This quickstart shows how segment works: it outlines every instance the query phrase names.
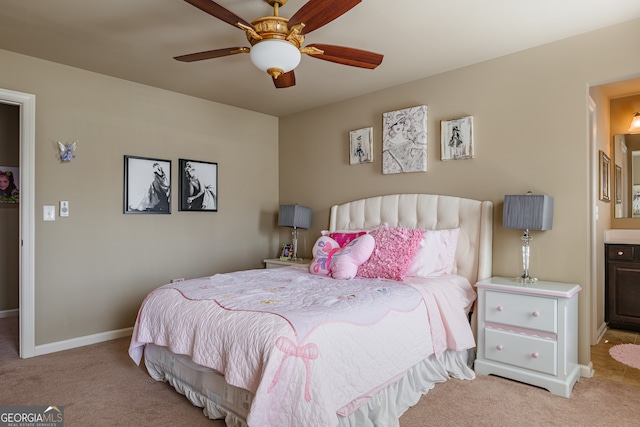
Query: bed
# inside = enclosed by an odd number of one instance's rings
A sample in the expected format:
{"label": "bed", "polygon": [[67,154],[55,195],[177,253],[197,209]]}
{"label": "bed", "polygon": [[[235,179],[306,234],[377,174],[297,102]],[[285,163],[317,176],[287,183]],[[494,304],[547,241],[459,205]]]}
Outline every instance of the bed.
{"label": "bed", "polygon": [[[455,230],[456,239],[448,274],[409,276],[406,270],[401,282],[384,277],[338,279],[312,272],[313,268],[298,266],[227,273],[161,286],[150,293],[140,307],[128,353],[137,364],[143,360],[148,372],[155,380],[168,382],[212,419],[224,419],[228,426],[398,426],[400,416],[436,384],[452,378],[473,379],[474,331],[469,320],[475,298],[473,283],[491,276],[492,254],[492,203],[443,195],[396,194],[358,200],[331,207],[328,235],[358,233],[378,236],[399,230],[424,244],[427,236],[441,236]],[[383,248],[396,242],[377,239],[375,248]],[[411,255],[412,268],[416,268],[420,246]],[[393,247],[401,259],[409,250]]]}

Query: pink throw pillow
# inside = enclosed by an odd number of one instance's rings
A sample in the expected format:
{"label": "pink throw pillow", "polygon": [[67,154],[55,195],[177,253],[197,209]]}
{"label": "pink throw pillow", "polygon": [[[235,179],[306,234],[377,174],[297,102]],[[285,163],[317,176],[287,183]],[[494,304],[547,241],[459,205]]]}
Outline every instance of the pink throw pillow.
{"label": "pink throw pillow", "polygon": [[358,268],[358,277],[374,278],[385,278],[399,281],[403,280],[410,265],[413,260],[425,230],[419,229],[410,229],[402,227],[395,227],[383,226],[373,230],[369,234],[375,239],[375,247],[372,254],[368,260]]}
{"label": "pink throw pillow", "polygon": [[358,267],[369,258],[373,250],[375,243],[374,238],[366,233],[348,243],[345,247],[340,247],[337,241],[327,236],[321,236],[315,243],[312,251],[314,258],[310,265],[309,270],[312,274],[329,275],[334,278],[347,280],[355,277],[358,271]]}

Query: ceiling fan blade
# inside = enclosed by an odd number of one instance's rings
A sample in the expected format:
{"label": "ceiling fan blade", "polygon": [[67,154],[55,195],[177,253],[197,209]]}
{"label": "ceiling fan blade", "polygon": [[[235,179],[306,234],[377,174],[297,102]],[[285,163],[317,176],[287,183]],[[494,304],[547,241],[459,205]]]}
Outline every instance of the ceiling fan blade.
{"label": "ceiling fan blade", "polygon": [[237,23],[241,23],[249,27],[254,28],[252,25],[225,8],[216,3],[211,0],[184,0],[187,2],[205,12],[219,19],[232,25],[237,27]]}
{"label": "ceiling fan blade", "polygon": [[289,28],[302,22],[305,26],[301,31],[302,34],[307,34],[325,25],[343,15],[363,0],[310,0],[295,13],[289,20],[288,24]]}
{"label": "ceiling fan blade", "polygon": [[246,47],[232,47],[228,48],[206,51],[183,55],[175,57],[173,58],[179,61],[186,62],[192,62],[197,61],[217,58],[236,54],[241,53],[247,53],[251,50]]}
{"label": "ceiling fan blade", "polygon": [[295,81],[295,75],[293,69],[292,71],[285,73],[281,75],[277,78],[273,78],[273,81],[276,88],[285,88],[295,86],[296,82]]}
{"label": "ceiling fan blade", "polygon": [[325,52],[322,54],[317,54],[309,53],[309,56],[328,61],[345,65],[370,69],[374,69],[382,63],[383,55],[358,49],[340,46],[321,44],[312,44],[307,46],[310,48],[316,48]]}

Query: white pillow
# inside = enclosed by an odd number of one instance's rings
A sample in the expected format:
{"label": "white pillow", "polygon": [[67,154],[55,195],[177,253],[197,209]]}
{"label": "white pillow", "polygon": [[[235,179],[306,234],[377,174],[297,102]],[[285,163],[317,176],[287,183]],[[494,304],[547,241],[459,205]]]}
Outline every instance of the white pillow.
{"label": "white pillow", "polygon": [[432,230],[426,230],[420,242],[417,252],[406,273],[406,276],[417,277],[433,277],[447,274],[451,274],[454,264],[458,238],[460,229],[456,228],[454,229]]}

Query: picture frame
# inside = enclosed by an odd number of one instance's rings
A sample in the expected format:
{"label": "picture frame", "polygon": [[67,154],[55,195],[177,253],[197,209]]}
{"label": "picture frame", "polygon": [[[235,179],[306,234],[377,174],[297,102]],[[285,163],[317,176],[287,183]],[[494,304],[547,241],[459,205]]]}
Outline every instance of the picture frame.
{"label": "picture frame", "polygon": [[615,165],[615,203],[618,204],[622,204],[622,169],[620,165]]}
{"label": "picture frame", "polygon": [[124,160],[124,214],[171,214],[171,160],[125,155]]}
{"label": "picture frame", "polygon": [[473,159],[475,153],[473,128],[473,116],[468,116],[455,119],[441,121],[441,161],[456,160]]}
{"label": "picture frame", "polygon": [[4,166],[0,166],[0,204],[19,204],[20,194],[19,190],[20,186],[20,180],[19,167]]}
{"label": "picture frame", "polygon": [[600,165],[599,193],[600,200],[606,202],[610,202],[610,158],[601,150],[599,151]]}
{"label": "picture frame", "polygon": [[632,218],[640,218],[640,185],[633,185],[632,188]]}
{"label": "picture frame", "polygon": [[416,172],[427,172],[427,106],[421,105],[400,110],[383,113],[382,160],[382,174],[390,174]]}
{"label": "picture frame", "polygon": [[217,212],[219,191],[218,184],[218,164],[213,162],[185,159],[180,158],[179,163],[179,211],[188,211],[193,212],[200,211]]}
{"label": "picture frame", "polygon": [[289,260],[292,258],[293,254],[293,245],[291,244],[283,244],[280,257],[280,260]]}
{"label": "picture frame", "polygon": [[349,134],[349,157],[351,165],[373,162],[373,126],[352,131]]}

